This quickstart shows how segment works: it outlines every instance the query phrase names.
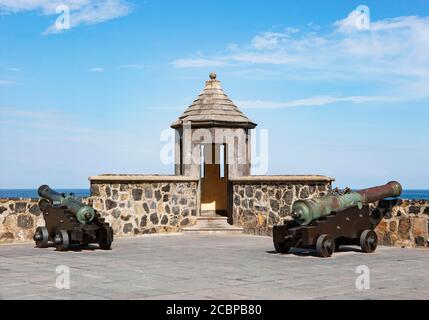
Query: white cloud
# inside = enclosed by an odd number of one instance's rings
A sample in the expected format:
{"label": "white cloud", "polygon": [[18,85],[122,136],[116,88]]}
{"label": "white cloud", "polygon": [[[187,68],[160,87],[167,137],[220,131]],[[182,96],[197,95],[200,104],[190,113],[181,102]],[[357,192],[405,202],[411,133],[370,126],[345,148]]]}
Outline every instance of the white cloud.
{"label": "white cloud", "polygon": [[19,84],[16,81],[12,80],[10,80],[0,79],[0,86],[13,85]]}
{"label": "white cloud", "polygon": [[18,72],[22,71],[18,68],[14,67],[9,67],[5,68],[7,71],[14,72]]}
{"label": "white cloud", "polygon": [[286,64],[291,64],[296,62],[300,58],[289,55],[286,51],[279,51],[273,52],[267,52],[262,54],[258,53],[247,52],[239,53],[235,54],[230,57],[231,60],[237,62],[241,62],[255,64],[281,64],[279,65]]}
{"label": "white cloud", "polygon": [[32,110],[10,107],[0,107],[0,123],[3,125],[19,125],[32,127],[36,126],[37,128],[48,129],[57,129],[66,128],[61,125],[64,123],[68,123],[71,121],[71,117],[67,115],[56,109],[52,109]]}
{"label": "white cloud", "polygon": [[273,49],[277,48],[279,44],[279,40],[287,36],[283,33],[279,33],[267,32],[262,34],[261,34],[254,37],[251,42],[252,47],[259,50],[268,49]]}
{"label": "white cloud", "polygon": [[117,68],[124,69],[140,69],[144,68],[144,65],[140,64],[123,64],[125,65],[121,65]]}
{"label": "white cloud", "polygon": [[304,30],[286,29],[280,32],[260,32],[246,43],[230,45],[219,49],[220,54],[208,55],[199,54],[197,58],[179,58],[172,63],[177,67],[190,68],[213,66],[223,66],[243,70],[256,67],[260,69],[275,71],[275,78],[282,73],[284,78],[299,81],[337,81],[350,86],[359,82],[372,87],[373,91],[381,91],[376,96],[408,96],[411,100],[415,95],[429,97],[429,92],[421,83],[429,83],[429,17],[407,16],[371,21],[368,30],[356,28],[355,21],[361,13],[354,9],[347,17],[332,23],[329,30],[325,28]]}
{"label": "white cloud", "polygon": [[[46,16],[60,16],[56,11],[58,6],[63,5],[68,6],[70,10],[70,27],[72,28],[81,25],[89,25],[101,23],[110,20],[127,15],[131,12],[131,7],[129,3],[123,0],[0,0],[0,13],[14,13],[34,11],[39,12]],[[61,32],[53,24],[46,29],[44,34],[56,33]]]}
{"label": "white cloud", "polygon": [[360,24],[362,24],[362,19],[370,18],[371,17],[366,17],[363,13],[356,10],[354,10],[350,12],[346,18],[336,21],[334,24],[338,31],[346,33],[356,32],[361,30]]}
{"label": "white cloud", "polygon": [[362,103],[373,102],[387,102],[398,101],[402,100],[399,98],[380,96],[347,96],[343,97],[329,96],[316,96],[307,98],[293,100],[284,102],[280,102],[263,100],[241,100],[236,101],[237,105],[244,109],[281,109],[295,107],[303,107],[322,106],[331,104],[339,102],[348,102],[356,104]]}
{"label": "white cloud", "polygon": [[278,48],[281,44],[283,40],[287,39],[293,34],[299,32],[299,29],[293,28],[287,28],[282,32],[266,32],[256,35],[251,41],[251,46],[258,50],[274,49]]}
{"label": "white cloud", "polygon": [[95,67],[88,69],[88,71],[93,72],[103,72],[104,70],[104,68],[100,67]]}

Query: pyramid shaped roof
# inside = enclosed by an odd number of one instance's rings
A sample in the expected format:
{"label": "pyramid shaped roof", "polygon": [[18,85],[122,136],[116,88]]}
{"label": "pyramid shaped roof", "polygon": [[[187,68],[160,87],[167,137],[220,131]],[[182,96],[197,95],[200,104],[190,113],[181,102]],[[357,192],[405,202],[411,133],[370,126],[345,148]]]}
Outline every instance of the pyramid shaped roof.
{"label": "pyramid shaped roof", "polygon": [[216,74],[212,73],[210,75],[210,80],[206,81],[205,87],[199,95],[180,117],[170,126],[173,128],[181,128],[185,122],[190,122],[192,127],[198,127],[202,128],[207,127],[214,127],[218,126],[223,127],[234,127],[253,128],[257,126],[246,116],[239,109],[224,92],[220,85],[220,81],[216,80]]}

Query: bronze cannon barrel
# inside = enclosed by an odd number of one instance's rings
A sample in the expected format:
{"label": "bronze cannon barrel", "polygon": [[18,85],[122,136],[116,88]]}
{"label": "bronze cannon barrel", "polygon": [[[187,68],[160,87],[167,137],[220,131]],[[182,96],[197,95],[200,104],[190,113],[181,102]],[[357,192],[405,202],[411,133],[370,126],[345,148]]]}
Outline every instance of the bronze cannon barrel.
{"label": "bronze cannon barrel", "polygon": [[50,200],[52,202],[56,202],[61,203],[61,202],[64,197],[63,195],[52,189],[47,185],[43,185],[39,187],[38,191],[38,195],[43,198]]}
{"label": "bronze cannon barrel", "polygon": [[352,192],[341,195],[332,195],[319,198],[295,201],[292,207],[292,216],[297,223],[301,225],[306,225],[321,217],[329,215],[333,212],[356,206],[360,207],[363,205],[389,197],[398,197],[402,192],[402,188],[399,182],[392,181],[384,185],[361,190],[356,192]]}
{"label": "bronze cannon barrel", "polygon": [[397,197],[401,195],[402,191],[402,187],[400,183],[396,181],[392,181],[384,185],[378,186],[357,191],[362,197],[362,203],[371,203],[385,198],[392,197]]}
{"label": "bronze cannon barrel", "polygon": [[74,197],[75,196],[62,194],[52,189],[47,185],[43,185],[39,187],[38,192],[39,196],[48,200],[55,204],[58,204],[66,206],[68,210],[74,214],[79,222],[83,224],[90,223],[93,219],[95,215],[94,209],[90,206],[84,204]]}

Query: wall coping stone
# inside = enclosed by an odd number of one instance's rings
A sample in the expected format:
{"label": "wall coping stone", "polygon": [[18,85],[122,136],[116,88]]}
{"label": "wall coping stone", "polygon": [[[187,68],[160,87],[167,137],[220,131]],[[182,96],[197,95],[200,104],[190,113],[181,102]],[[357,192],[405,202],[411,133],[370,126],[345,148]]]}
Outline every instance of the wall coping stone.
{"label": "wall coping stone", "polygon": [[92,182],[122,182],[126,181],[135,182],[189,182],[199,181],[198,177],[194,177],[171,175],[154,175],[132,174],[101,174],[103,175],[92,176],[87,179]]}
{"label": "wall coping stone", "polygon": [[261,175],[257,176],[256,174],[251,176],[247,176],[237,177],[230,178],[230,181],[235,182],[316,182],[331,182],[336,180],[330,177],[319,175]]}
{"label": "wall coping stone", "polygon": [[38,199],[38,196],[37,198],[25,197],[0,197],[0,201],[5,201],[3,202],[12,201],[35,201],[33,200]]}

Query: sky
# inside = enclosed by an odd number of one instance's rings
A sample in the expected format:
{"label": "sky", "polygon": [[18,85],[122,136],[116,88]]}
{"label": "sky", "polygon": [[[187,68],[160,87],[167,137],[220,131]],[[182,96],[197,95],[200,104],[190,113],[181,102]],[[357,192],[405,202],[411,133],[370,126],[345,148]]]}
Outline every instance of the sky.
{"label": "sky", "polygon": [[[268,174],[321,174],[336,178],[334,186],[360,188],[383,184],[391,180],[400,181],[405,189],[429,189],[429,0],[361,1],[336,0],[326,1],[296,0],[211,1],[37,0],[0,0],[0,188],[35,188],[46,183],[56,188],[88,188],[88,176],[106,173],[173,174],[173,165],[160,162],[160,151],[166,145],[159,136],[183,112],[202,90],[210,72],[216,72],[224,90],[240,109],[258,125],[257,130],[266,129],[269,135]],[[68,6],[70,14],[70,29],[59,30],[56,23],[63,13],[56,8],[62,5]]]}

